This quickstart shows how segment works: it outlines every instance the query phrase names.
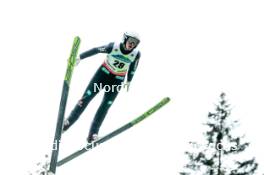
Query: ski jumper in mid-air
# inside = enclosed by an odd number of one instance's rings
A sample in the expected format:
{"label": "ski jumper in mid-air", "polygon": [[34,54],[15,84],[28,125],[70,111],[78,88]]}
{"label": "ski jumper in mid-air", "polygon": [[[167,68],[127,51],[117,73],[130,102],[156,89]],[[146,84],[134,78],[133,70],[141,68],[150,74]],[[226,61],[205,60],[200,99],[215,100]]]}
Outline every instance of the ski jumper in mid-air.
{"label": "ski jumper in mid-air", "polygon": [[[129,88],[129,85],[137,68],[138,63],[140,58],[140,52],[136,48],[140,41],[138,34],[131,32],[124,32],[122,43],[116,42],[112,42],[107,45],[91,49],[81,54],[77,60],[77,64],[83,59],[94,55],[100,53],[106,53],[107,55],[106,59],[96,72],[87,87],[82,97],[78,102],[75,107],[71,112],[68,118],[64,121],[63,128],[63,132],[69,129],[78,119],[89,103],[98,93],[102,88],[105,88],[104,96],[102,101],[96,113],[91,125],[87,140],[89,144],[90,143],[97,139],[99,130],[102,123],[109,109],[117,96],[121,86],[124,83],[126,75],[127,76],[125,85]],[[108,87],[106,91],[106,86]]]}

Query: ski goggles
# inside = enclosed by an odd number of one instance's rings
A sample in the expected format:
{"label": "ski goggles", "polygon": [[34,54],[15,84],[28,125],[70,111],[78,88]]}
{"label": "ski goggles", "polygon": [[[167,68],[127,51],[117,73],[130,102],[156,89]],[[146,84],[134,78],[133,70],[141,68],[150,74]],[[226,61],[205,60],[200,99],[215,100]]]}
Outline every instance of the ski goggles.
{"label": "ski goggles", "polygon": [[138,45],[140,41],[138,39],[131,37],[130,36],[127,40],[127,42],[134,45],[135,46],[137,46]]}

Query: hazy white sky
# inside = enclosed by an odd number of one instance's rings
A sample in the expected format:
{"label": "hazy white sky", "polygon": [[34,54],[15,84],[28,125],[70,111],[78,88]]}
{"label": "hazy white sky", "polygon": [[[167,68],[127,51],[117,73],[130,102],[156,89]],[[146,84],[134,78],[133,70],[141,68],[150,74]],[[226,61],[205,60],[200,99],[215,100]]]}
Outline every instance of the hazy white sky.
{"label": "hazy white sky", "polygon": [[[207,112],[213,109],[213,104],[217,102],[219,94],[224,91],[233,106],[232,116],[241,122],[240,130],[251,144],[248,154],[256,157],[261,169],[264,165],[263,150],[263,103],[264,99],[263,68],[264,46],[263,1],[225,1],[191,1],[161,0],[151,1],[136,0],[130,1],[123,0],[71,1],[56,1],[11,0],[0,2],[0,44],[2,65],[0,71],[1,79],[0,102],[2,107],[0,112],[1,120],[0,134],[2,141],[0,153],[3,174],[25,174],[28,169],[46,153],[50,153],[54,132],[66,63],[74,36],[79,35],[82,40],[80,51],[86,51],[92,47],[106,44],[121,39],[123,30],[134,30],[140,33],[142,40],[140,47],[142,57],[129,92],[121,92],[111,109],[101,129],[100,135],[106,134],[137,116],[167,95],[173,100],[165,107],[144,122],[57,170],[58,175],[83,174],[123,174],[130,175],[134,174],[175,175],[183,166],[187,142],[191,140],[199,140],[203,129],[202,124],[206,119]],[[82,94],[93,74],[106,56],[102,54],[85,59],[76,67],[72,80],[66,114],[68,114]],[[61,158],[84,145],[91,120],[101,100],[102,93],[91,104],[73,128],[63,136],[63,142],[61,146]]]}

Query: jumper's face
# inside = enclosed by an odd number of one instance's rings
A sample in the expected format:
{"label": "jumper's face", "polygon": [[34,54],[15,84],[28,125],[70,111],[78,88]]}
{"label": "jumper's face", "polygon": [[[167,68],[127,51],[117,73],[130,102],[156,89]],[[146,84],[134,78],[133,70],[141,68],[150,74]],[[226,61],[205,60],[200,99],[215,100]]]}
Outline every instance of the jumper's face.
{"label": "jumper's face", "polygon": [[129,37],[131,38],[128,38],[125,44],[125,48],[128,50],[132,50],[139,44],[139,40],[135,38]]}

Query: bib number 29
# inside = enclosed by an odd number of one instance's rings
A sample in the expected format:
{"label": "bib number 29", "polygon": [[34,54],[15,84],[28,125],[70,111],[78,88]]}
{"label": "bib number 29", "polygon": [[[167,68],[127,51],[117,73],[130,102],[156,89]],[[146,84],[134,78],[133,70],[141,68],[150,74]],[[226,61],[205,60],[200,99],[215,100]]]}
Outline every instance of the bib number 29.
{"label": "bib number 29", "polygon": [[126,65],[124,63],[117,60],[115,60],[113,64],[114,66],[120,69],[121,69]]}

